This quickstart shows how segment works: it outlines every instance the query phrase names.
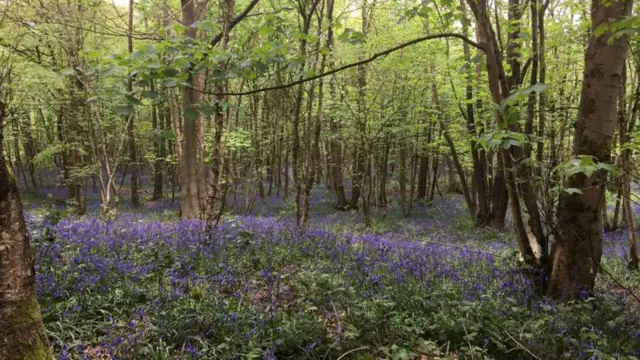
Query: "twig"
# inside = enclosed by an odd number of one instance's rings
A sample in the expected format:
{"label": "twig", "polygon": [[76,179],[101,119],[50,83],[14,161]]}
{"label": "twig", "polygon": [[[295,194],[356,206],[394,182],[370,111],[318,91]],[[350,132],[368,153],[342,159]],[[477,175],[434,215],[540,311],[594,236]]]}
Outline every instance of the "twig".
{"label": "twig", "polygon": [[511,335],[507,332],[505,332],[520,348],[524,350],[529,354],[535,359],[539,359],[538,357],[527,348],[524,346]]}
{"label": "twig", "polygon": [[370,347],[368,346],[362,346],[362,347],[354,349],[351,350],[345,353],[336,359],[339,360],[343,358],[349,354],[360,350],[368,349]]}

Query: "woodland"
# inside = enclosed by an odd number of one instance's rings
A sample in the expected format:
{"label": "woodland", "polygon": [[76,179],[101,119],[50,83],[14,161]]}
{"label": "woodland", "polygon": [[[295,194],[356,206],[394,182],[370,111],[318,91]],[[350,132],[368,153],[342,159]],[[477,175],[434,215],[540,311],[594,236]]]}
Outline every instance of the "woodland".
{"label": "woodland", "polygon": [[640,359],[639,173],[640,55],[640,17],[629,0],[0,0],[0,360],[253,359]]}

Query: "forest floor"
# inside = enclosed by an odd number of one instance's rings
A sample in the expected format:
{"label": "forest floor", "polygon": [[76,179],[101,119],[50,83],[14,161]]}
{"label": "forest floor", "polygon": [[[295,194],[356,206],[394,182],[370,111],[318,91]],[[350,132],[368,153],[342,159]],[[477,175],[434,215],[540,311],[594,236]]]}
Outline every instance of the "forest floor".
{"label": "forest floor", "polygon": [[466,214],[463,200],[455,196],[440,198],[428,206],[415,205],[410,216],[402,216],[392,201],[384,213],[375,214],[371,228],[364,228],[361,213],[336,211],[331,207],[332,195],[319,189],[313,193],[309,228],[300,231],[292,220],[292,204],[275,195],[251,204],[241,197],[228,200],[232,210],[208,237],[199,221],[177,221],[177,204],[169,200],[146,202],[137,210],[123,205],[116,219],[107,221],[99,217],[99,199],[90,195],[89,216],[71,217],[54,200],[61,197],[61,189],[44,189],[37,195],[25,196],[25,212],[36,253],[37,293],[51,341],[58,359],[537,359],[635,359],[640,356],[640,312],[636,301],[627,289],[640,289],[640,273],[626,270],[627,235],[623,232],[605,234],[604,271],[598,278],[597,296],[562,304],[536,294],[533,276],[519,263],[513,233],[476,229]]}

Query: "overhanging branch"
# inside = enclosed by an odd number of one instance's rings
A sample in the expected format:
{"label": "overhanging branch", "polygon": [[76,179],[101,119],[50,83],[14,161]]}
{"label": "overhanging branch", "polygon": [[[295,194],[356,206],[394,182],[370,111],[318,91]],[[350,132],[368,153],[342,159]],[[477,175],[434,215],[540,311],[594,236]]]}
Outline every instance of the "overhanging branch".
{"label": "overhanging branch", "polygon": [[[310,77],[305,78],[289,83],[281,85],[263,88],[242,92],[234,92],[219,94],[217,95],[234,96],[239,96],[248,95],[270,91],[288,88],[324,77],[352,68],[369,63],[383,56],[387,55],[404,48],[424,41],[445,38],[457,38],[480,50],[484,50],[481,45],[460,34],[450,33],[429,35],[414,39],[377,53],[368,58],[333,69]],[[211,94],[213,92],[206,92],[207,94]]]}

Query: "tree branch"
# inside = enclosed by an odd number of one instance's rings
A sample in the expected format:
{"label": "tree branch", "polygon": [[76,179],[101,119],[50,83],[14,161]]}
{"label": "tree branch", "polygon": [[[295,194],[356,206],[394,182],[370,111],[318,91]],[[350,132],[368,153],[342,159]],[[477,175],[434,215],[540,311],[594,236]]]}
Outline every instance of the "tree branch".
{"label": "tree branch", "polygon": [[[244,19],[260,0],[252,0],[250,4],[245,8],[245,10],[232,20],[229,24],[228,33],[240,22]],[[222,31],[211,40],[210,46],[215,46],[221,41],[223,36],[223,32]]]}
{"label": "tree branch", "polygon": [[[291,87],[337,73],[348,69],[369,63],[381,57],[392,53],[403,48],[425,41],[450,37],[459,39],[467,43],[476,48],[484,51],[483,47],[479,44],[460,34],[450,33],[443,33],[441,34],[427,35],[398,45],[396,46],[375,54],[368,58],[342,66],[326,72],[285,84],[242,92],[236,92],[219,94],[217,95],[234,96],[238,96],[249,95],[269,91],[283,89]],[[211,94],[211,92],[206,92],[207,94]]]}

